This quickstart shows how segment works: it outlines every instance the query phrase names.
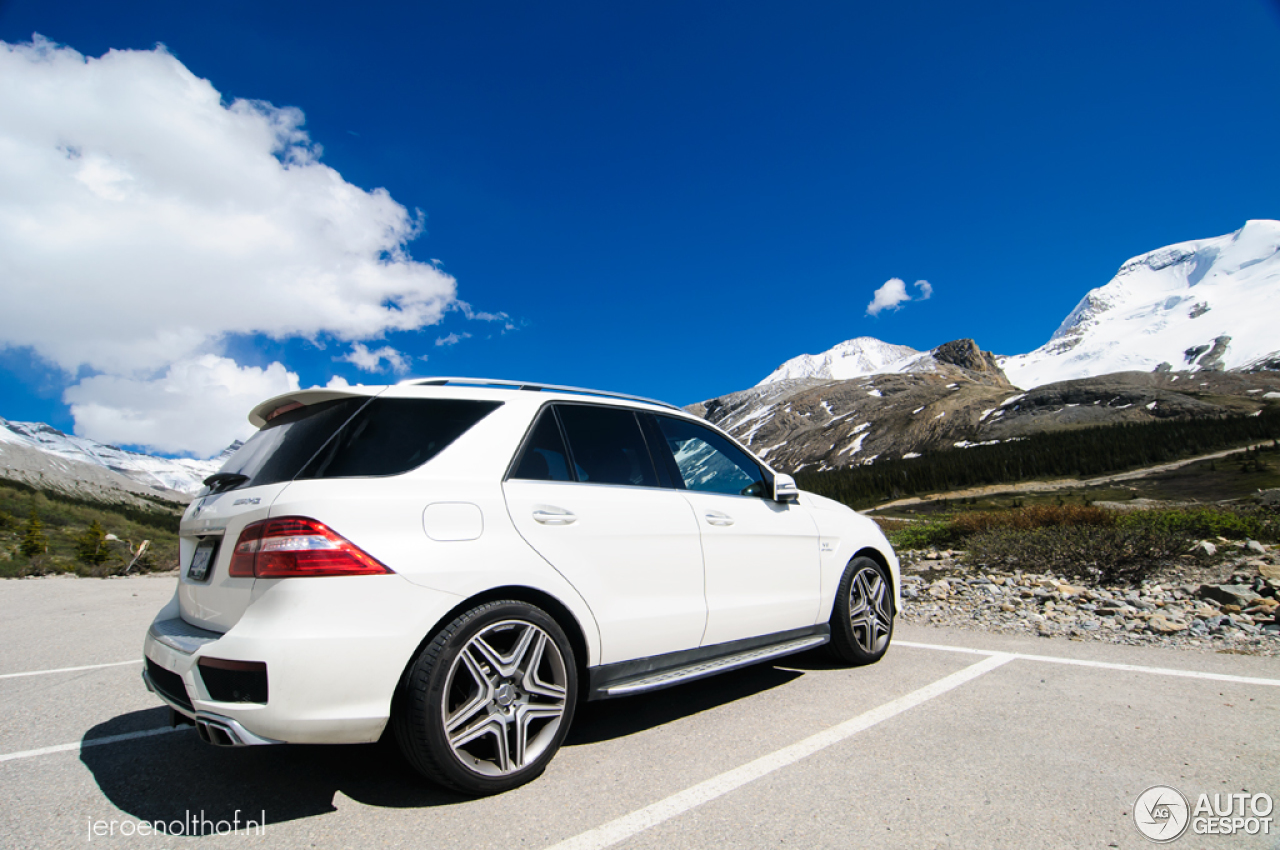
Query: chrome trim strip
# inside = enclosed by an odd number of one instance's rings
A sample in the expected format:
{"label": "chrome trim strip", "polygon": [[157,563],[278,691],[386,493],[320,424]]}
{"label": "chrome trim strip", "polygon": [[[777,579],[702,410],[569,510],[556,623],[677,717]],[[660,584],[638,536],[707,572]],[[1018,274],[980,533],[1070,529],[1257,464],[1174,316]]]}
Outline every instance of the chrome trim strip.
{"label": "chrome trim strip", "polygon": [[652,690],[694,680],[730,670],[798,652],[827,643],[829,638],[825,636],[812,636],[756,649],[701,663],[627,681],[605,688],[605,692],[610,696],[618,696]]}
{"label": "chrome trim strip", "polygon": [[[279,744],[283,742],[258,736],[248,731],[236,720],[222,716],[198,710],[194,717],[198,730],[200,726],[211,727],[223,733],[233,742],[230,746],[255,746]],[[227,746],[216,743],[212,737],[205,730],[201,737],[217,746]]]}
{"label": "chrome trim strip", "polygon": [[674,404],[650,398],[629,394],[578,387],[496,379],[461,377],[435,377],[423,379],[411,379],[401,382],[401,384],[420,386],[442,386],[450,384],[461,384],[479,386],[487,386],[516,389],[574,393],[642,402],[676,410],[683,410]]}

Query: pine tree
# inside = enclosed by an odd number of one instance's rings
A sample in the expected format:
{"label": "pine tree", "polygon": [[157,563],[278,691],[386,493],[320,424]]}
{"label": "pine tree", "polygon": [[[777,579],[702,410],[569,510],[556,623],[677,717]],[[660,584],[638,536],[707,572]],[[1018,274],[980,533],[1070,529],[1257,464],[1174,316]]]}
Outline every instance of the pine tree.
{"label": "pine tree", "polygon": [[106,541],[106,533],[98,520],[94,519],[88,529],[77,538],[77,559],[88,565],[100,565],[106,561],[110,553]]}
{"label": "pine tree", "polygon": [[27,524],[24,529],[19,548],[21,553],[28,558],[43,554],[47,551],[48,540],[43,531],[43,526],[34,507],[32,507]]}

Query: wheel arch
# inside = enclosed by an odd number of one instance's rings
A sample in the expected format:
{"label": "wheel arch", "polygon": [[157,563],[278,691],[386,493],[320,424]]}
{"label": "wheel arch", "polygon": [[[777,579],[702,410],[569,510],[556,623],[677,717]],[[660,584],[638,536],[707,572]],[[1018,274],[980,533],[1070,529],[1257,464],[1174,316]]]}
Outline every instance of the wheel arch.
{"label": "wheel arch", "polygon": [[851,557],[851,561],[859,557],[866,557],[879,565],[890,582],[892,592],[890,596],[891,602],[894,608],[893,612],[895,616],[899,613],[897,609],[898,590],[896,586],[896,579],[887,559],[884,554],[874,547],[867,546],[860,549]]}
{"label": "wheel arch", "polygon": [[[579,683],[587,682],[587,669],[588,647],[582,624],[566,605],[549,593],[523,585],[507,585],[487,589],[463,600],[439,618],[406,660],[400,679],[401,686],[414,662],[443,625],[451,622],[462,613],[479,605],[499,600],[512,600],[533,605],[543,610],[559,624],[570,643],[574,655]],[[401,687],[397,687],[391,708],[393,715],[400,699]],[[585,691],[580,683],[579,692],[580,700]]]}

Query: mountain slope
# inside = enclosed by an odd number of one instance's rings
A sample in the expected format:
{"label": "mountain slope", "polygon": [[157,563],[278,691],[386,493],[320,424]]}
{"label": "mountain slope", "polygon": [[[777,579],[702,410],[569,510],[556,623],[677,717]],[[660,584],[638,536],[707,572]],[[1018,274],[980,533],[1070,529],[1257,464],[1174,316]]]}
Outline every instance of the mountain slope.
{"label": "mountain slope", "polygon": [[869,375],[912,371],[911,366],[922,357],[922,353],[907,346],[890,344],[871,337],[859,337],[841,343],[819,355],[801,355],[785,362],[756,386],[762,386],[780,381],[798,379],[821,379],[846,380]]}
{"label": "mountain slope", "polygon": [[1015,385],[1031,388],[1055,382],[1127,371],[1211,371],[1280,368],[1280,340],[1274,326],[1280,314],[1280,221],[1256,220],[1232,234],[1171,245],[1128,260],[1109,283],[1086,294],[1045,345],[1027,354],[1002,358],[1001,366]]}
{"label": "mountain slope", "polygon": [[74,493],[84,492],[86,487],[94,491],[117,489],[132,493],[157,495],[170,499],[188,497],[200,489],[202,480],[219,468],[234,445],[219,457],[211,460],[173,459],[155,457],[125,450],[88,439],[66,434],[44,423],[15,422],[0,419],[0,474]]}

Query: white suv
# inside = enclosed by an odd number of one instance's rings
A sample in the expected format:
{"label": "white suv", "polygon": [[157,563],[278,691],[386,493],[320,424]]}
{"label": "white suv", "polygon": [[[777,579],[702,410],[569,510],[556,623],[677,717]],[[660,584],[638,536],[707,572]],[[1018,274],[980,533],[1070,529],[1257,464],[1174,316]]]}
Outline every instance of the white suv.
{"label": "white suv", "polygon": [[836,659],[849,664],[874,663],[888,648],[899,597],[899,561],[874,523],[840,504],[802,491],[719,430],[670,405],[612,393],[500,381],[436,378],[390,386],[302,390],[263,402],[249,416],[261,430],[230,458],[189,508],[181,524],[181,573],[176,594],[156,617],[145,640],[145,681],[182,722],[194,722],[204,740],[221,745],[372,742],[391,729],[411,764],[432,780],[473,795],[501,792],[539,776],[565,738],[578,700],[610,698],[662,688],[825,644]]}

